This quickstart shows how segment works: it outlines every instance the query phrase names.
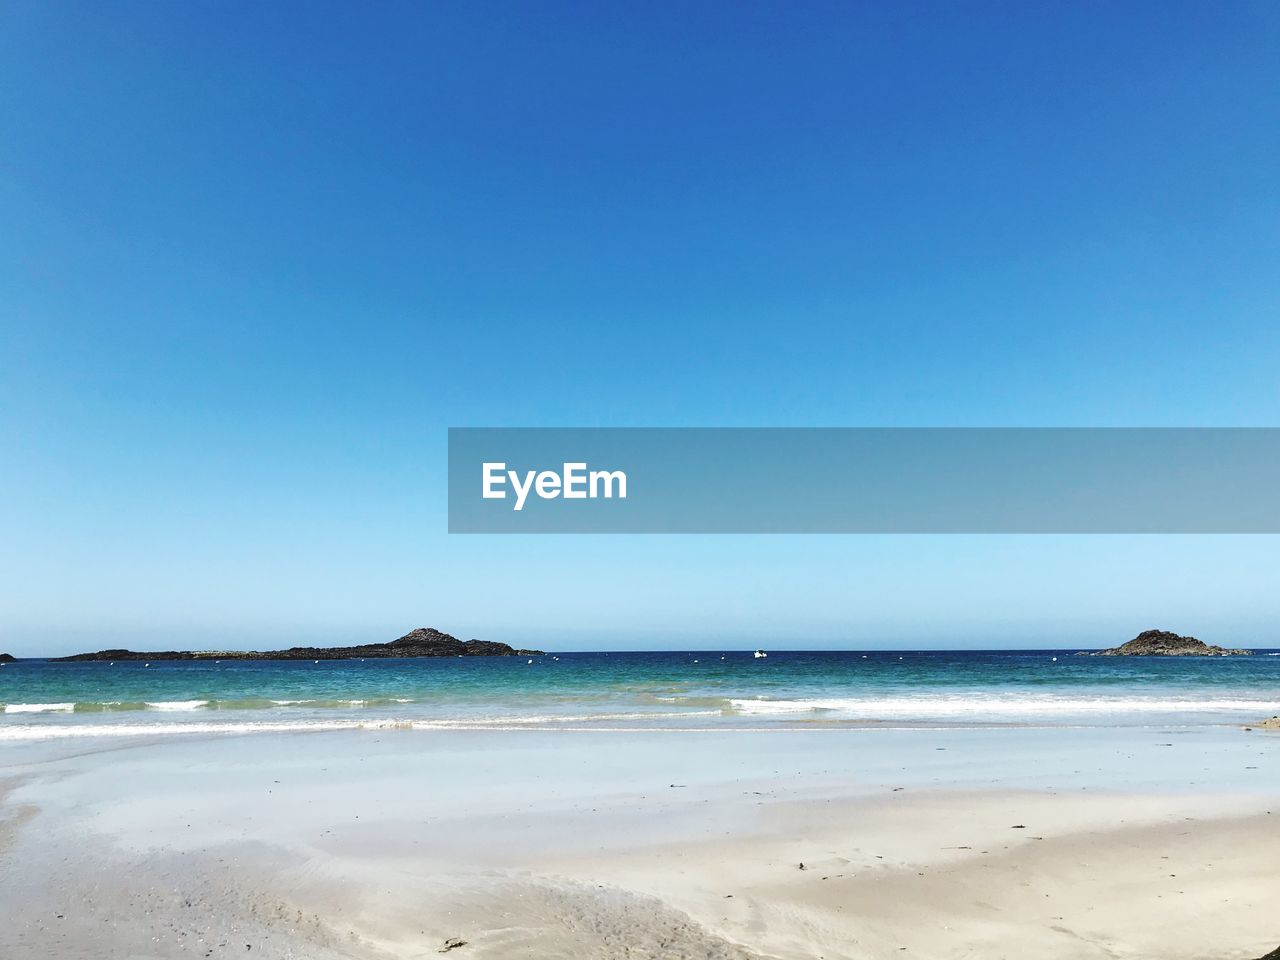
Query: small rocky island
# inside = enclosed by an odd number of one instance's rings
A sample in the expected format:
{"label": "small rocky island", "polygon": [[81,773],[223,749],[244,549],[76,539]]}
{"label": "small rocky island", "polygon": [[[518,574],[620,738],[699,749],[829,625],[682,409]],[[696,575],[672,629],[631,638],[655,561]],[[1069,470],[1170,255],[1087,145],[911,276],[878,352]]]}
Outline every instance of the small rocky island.
{"label": "small rocky island", "polygon": [[1117,647],[1082,655],[1103,656],[1249,656],[1253,651],[1242,649],[1230,649],[1207,644],[1194,637],[1184,636],[1168,631],[1151,629],[1143,632],[1133,639]]}
{"label": "small rocky island", "polygon": [[122,649],[113,649],[52,659],[56,662],[206,660],[313,660],[434,657],[539,655],[543,651],[515,649],[504,643],[471,639],[465,642],[433,628],[419,628],[391,642],[342,647],[297,647],[274,651],[179,651],[141,652]]}
{"label": "small rocky island", "polygon": [[7,653],[0,653],[0,663],[14,662],[17,659],[11,655]]}

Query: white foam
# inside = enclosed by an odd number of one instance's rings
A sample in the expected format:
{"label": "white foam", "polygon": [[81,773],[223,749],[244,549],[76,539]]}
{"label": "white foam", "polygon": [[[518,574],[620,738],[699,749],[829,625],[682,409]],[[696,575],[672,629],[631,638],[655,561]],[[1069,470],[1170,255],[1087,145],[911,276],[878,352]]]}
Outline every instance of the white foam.
{"label": "white foam", "polygon": [[834,713],[861,718],[919,718],[986,715],[1015,716],[1023,715],[1123,713],[1127,714],[1180,713],[1262,712],[1278,709],[1280,701],[1233,699],[1189,699],[1102,697],[995,697],[987,695],[957,696],[949,697],[815,698],[794,700],[730,699],[729,704],[743,714],[779,714]]}
{"label": "white foam", "polygon": [[185,701],[171,701],[147,702],[146,705],[149,709],[164,711],[186,711],[198,709],[207,706],[210,702],[207,700],[187,700]]}
{"label": "white foam", "polygon": [[20,703],[16,704],[6,704],[3,708],[4,713],[31,713],[54,712],[72,712],[75,707],[75,703]]}
{"label": "white foam", "polygon": [[[306,706],[361,707],[370,705],[370,701],[366,699],[333,699],[314,698],[310,699],[275,699],[268,701],[276,706]],[[412,698],[398,697],[375,701],[380,703],[392,702],[401,704],[414,702]]]}
{"label": "white foam", "polygon": [[55,725],[45,724],[0,725],[0,741],[21,740],[64,739],[78,737],[113,737],[166,736],[180,734],[235,734],[320,731],[409,729],[414,730],[459,730],[582,729],[617,730],[625,728],[607,726],[585,728],[559,725],[661,719],[717,715],[720,711],[696,711],[679,713],[625,713],[590,715],[547,715],[425,719],[380,718],[364,720],[249,721],[239,722],[193,720],[182,722],[151,722]]}
{"label": "white foam", "polygon": [[504,716],[424,719],[411,721],[415,727],[430,728],[478,727],[512,727],[550,725],[562,723],[607,722],[650,720],[711,716],[721,716],[720,710],[697,710],[672,712],[630,712],[622,713]]}

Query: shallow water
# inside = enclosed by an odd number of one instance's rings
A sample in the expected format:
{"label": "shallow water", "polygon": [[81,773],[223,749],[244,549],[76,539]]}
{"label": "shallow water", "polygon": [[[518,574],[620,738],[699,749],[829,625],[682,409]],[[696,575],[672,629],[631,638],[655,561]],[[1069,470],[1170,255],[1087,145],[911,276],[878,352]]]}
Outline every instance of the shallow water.
{"label": "shallow water", "polygon": [[1247,724],[1280,711],[1280,656],[1271,651],[1240,658],[1105,658],[1074,656],[1075,651],[881,652],[775,652],[761,660],[742,650],[721,652],[569,653],[524,657],[386,660],[63,663],[20,661],[0,668],[0,740],[56,737],[392,726],[695,729],[872,725],[950,727],[995,725],[1072,726]]}

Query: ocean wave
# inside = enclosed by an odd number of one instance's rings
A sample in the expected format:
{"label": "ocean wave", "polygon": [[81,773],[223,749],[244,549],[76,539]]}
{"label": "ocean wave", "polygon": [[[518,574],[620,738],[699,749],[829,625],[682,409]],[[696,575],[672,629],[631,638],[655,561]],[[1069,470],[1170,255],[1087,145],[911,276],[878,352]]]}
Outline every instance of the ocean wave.
{"label": "ocean wave", "polygon": [[206,700],[186,700],[182,701],[148,701],[146,704],[149,709],[164,711],[186,711],[199,709],[208,705],[210,701]]}
{"label": "ocean wave", "polygon": [[[379,707],[401,705],[414,702],[413,698],[399,697],[366,697],[362,698],[314,698],[292,699],[275,699],[252,702],[265,707],[342,708]],[[251,705],[250,701],[216,701],[219,709],[243,708]]]}
{"label": "ocean wave", "polygon": [[367,697],[369,698],[298,699],[241,698],[235,699],[198,699],[163,701],[128,701],[124,700],[45,703],[18,703],[0,704],[0,713],[39,713],[54,712],[101,713],[145,710],[167,712],[183,712],[199,710],[270,710],[278,707],[335,708],[394,707],[414,702],[411,698],[399,697]]}
{"label": "ocean wave", "polygon": [[731,709],[731,699],[723,696],[686,694],[682,695],[660,695],[649,693],[642,693],[637,696],[638,702],[666,706],[671,705],[687,707],[707,707],[723,710]]}
{"label": "ocean wave", "polygon": [[74,713],[91,713],[148,710],[150,705],[143,701],[106,701],[102,702],[76,702]]}
{"label": "ocean wave", "polygon": [[7,704],[3,705],[3,713],[34,713],[57,712],[72,712],[77,705],[73,703],[27,703]]}
{"label": "ocean wave", "polygon": [[596,723],[678,719],[685,718],[718,716],[722,712],[717,710],[696,710],[690,711],[599,713],[595,714],[557,714],[510,716],[439,718],[422,719],[411,721],[415,726],[437,728],[523,727],[540,726],[564,723]]}
{"label": "ocean wave", "polygon": [[233,734],[379,730],[512,730],[550,729],[608,731],[624,729],[645,730],[652,727],[621,728],[607,724],[644,719],[665,719],[703,715],[695,713],[654,715],[650,714],[615,714],[560,716],[548,715],[501,717],[414,719],[383,718],[351,720],[276,720],[152,722],[123,723],[33,724],[0,725],[0,741],[12,741],[112,737]]}
{"label": "ocean wave", "polygon": [[839,714],[866,719],[889,718],[894,719],[986,715],[1015,716],[1054,714],[1135,713],[1209,713],[1274,711],[1280,704],[1277,700],[1138,698],[1104,697],[1030,697],[1024,698],[981,696],[959,697],[812,698],[794,699],[734,698],[729,701],[733,711],[744,714]]}

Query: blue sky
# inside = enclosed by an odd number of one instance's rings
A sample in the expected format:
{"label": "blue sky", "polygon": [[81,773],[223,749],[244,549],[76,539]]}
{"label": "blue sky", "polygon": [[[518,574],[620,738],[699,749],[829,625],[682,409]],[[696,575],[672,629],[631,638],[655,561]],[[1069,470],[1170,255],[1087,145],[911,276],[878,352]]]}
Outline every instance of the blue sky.
{"label": "blue sky", "polygon": [[422,623],[473,636],[567,648],[728,646],[993,646],[1109,643],[1152,625],[1280,647],[1280,545],[1271,537],[450,537],[445,534],[445,428],[468,425],[1276,425],[1280,419],[1280,10],[1265,3],[879,4],[321,4],[0,3],[0,649],[29,656],[113,645],[241,646],[390,637]]}

